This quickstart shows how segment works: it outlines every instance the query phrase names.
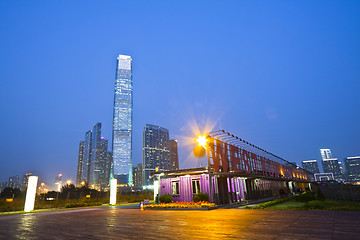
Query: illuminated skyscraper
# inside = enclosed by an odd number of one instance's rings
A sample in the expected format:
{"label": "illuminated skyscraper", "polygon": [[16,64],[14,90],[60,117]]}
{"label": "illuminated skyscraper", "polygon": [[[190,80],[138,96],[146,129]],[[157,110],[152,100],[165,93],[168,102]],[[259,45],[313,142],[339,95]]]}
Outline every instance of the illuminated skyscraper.
{"label": "illuminated skyscraper", "polygon": [[338,180],[342,178],[340,169],[338,160],[337,158],[333,158],[331,159],[324,159],[322,162],[324,173],[333,173],[335,180]]}
{"label": "illuminated skyscraper", "polygon": [[349,157],[345,158],[345,162],[344,162],[346,174],[347,181],[354,182],[360,182],[360,156],[357,156],[353,157]]}
{"label": "illuminated skyscraper", "polygon": [[170,161],[169,138],[169,130],[158,126],[146,124],[144,128],[143,137],[143,186],[153,186],[153,179],[149,178],[152,173],[159,171],[170,170]]}
{"label": "illuminated skyscraper", "polygon": [[124,55],[119,55],[117,58],[115,85],[114,96],[113,119],[112,145],[113,159],[113,171],[114,177],[118,179],[118,184],[124,184],[133,185],[132,174],[132,131],[133,109],[133,96],[132,73],[132,57]]}
{"label": "illuminated skyscraper", "polygon": [[79,145],[78,162],[77,172],[76,185],[77,187],[81,186],[82,178],[83,165],[84,155],[84,148],[85,142],[83,141],[81,141]]}
{"label": "illuminated skyscraper", "polygon": [[306,170],[314,174],[314,173],[318,173],[320,172],[319,170],[319,166],[317,160],[308,160],[306,161],[302,161],[302,167]]}
{"label": "illuminated skyscraper", "polygon": [[172,139],[172,140],[169,141],[170,153],[170,169],[171,171],[175,170],[179,170],[179,164],[178,153],[177,140]]}
{"label": "illuminated skyscraper", "polygon": [[91,147],[91,159],[90,168],[89,183],[90,187],[97,189],[101,189],[105,188],[108,184],[109,180],[106,180],[106,171],[107,151],[108,141],[101,137],[101,123],[97,123],[94,127],[92,132]]}
{"label": "illuminated skyscraper", "polygon": [[321,155],[323,160],[326,159],[330,159],[332,158],[331,154],[331,150],[329,149],[320,149]]}
{"label": "illuminated skyscraper", "polygon": [[90,130],[86,132],[85,136],[84,149],[83,156],[82,171],[81,182],[83,182],[83,181],[88,184],[89,182],[90,169],[91,157],[91,141],[92,139],[91,134],[92,136],[91,130]]}

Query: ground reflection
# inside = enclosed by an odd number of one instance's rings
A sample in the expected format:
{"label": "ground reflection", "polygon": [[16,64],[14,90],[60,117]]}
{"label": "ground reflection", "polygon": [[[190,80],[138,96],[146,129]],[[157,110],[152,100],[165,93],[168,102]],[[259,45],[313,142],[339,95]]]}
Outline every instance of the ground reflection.
{"label": "ground reflection", "polygon": [[15,237],[17,239],[29,239],[34,230],[34,227],[37,222],[36,220],[38,219],[36,215],[30,214],[28,215],[24,215],[20,218],[18,220],[17,229]]}

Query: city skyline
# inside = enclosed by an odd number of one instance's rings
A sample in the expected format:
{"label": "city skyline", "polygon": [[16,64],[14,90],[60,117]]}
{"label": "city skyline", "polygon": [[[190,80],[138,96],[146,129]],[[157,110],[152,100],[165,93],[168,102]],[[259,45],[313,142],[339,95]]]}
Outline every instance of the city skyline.
{"label": "city skyline", "polygon": [[[0,144],[2,153],[1,159],[0,182],[7,181],[8,177],[31,172],[52,183],[57,174],[62,173],[65,179],[72,179],[75,183],[79,144],[89,126],[101,121],[104,136],[111,144],[114,91],[115,59],[119,54],[130,55],[133,60],[134,93],[133,150],[133,167],[142,161],[142,132],[144,124],[150,123],[167,128],[178,142],[180,168],[197,167],[201,164],[206,165],[206,160],[193,158],[190,140],[198,129],[204,132],[205,126],[227,130],[256,143],[287,160],[300,165],[303,160],[314,159],[320,160],[319,149],[330,148],[339,160],[358,155],[360,106],[357,96],[360,57],[359,3],[351,2],[344,4],[334,2],[291,5],[274,3],[263,3],[262,7],[253,3],[210,3],[205,6],[200,3],[192,3],[192,9],[170,3],[163,4],[162,8],[145,2],[140,6],[133,3],[109,3],[106,7],[93,4],[74,3],[71,9],[51,2],[37,6],[26,3],[17,5],[10,2],[2,2],[0,19],[7,24],[0,28],[3,37],[0,46],[4,57],[0,60],[3,86],[1,90],[3,137]],[[124,21],[119,22],[117,18],[121,7]],[[324,120],[324,112],[332,113]]]}

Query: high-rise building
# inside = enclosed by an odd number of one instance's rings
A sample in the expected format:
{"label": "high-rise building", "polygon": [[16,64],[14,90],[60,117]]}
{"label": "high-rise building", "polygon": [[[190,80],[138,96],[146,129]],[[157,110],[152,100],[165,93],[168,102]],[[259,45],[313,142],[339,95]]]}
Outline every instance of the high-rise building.
{"label": "high-rise building", "polygon": [[320,172],[319,170],[319,166],[317,160],[308,160],[306,161],[302,161],[302,167],[306,170],[314,174],[314,173],[318,173]]}
{"label": "high-rise building", "polygon": [[113,117],[112,147],[113,157],[113,174],[118,180],[118,184],[127,184],[131,186],[133,184],[132,175],[132,131],[133,109],[133,95],[132,72],[132,57],[124,55],[119,55],[117,58],[114,98]]}
{"label": "high-rise building", "polygon": [[32,173],[27,173],[23,175],[20,188],[22,190],[20,191],[25,191],[27,189],[28,179],[30,175],[31,177]]}
{"label": "high-rise building", "polygon": [[110,177],[113,176],[113,169],[112,165],[113,167],[112,152],[110,151],[109,150],[107,154],[106,169],[106,180],[109,185],[110,181]]}
{"label": "high-rise building", "polygon": [[325,173],[333,173],[335,180],[338,180],[342,178],[339,166],[338,160],[337,158],[333,158],[331,159],[324,159],[322,160],[322,164],[324,172]]}
{"label": "high-rise building", "polygon": [[92,134],[91,130],[90,130],[86,132],[85,137],[84,148],[83,157],[84,155],[82,166],[82,173],[81,182],[86,182],[84,183],[89,184],[90,169],[91,157],[91,148]]}
{"label": "high-rise building", "polygon": [[360,182],[360,156],[356,156],[354,157],[349,157],[345,158],[344,163],[346,178],[347,181],[354,182]]}
{"label": "high-rise building", "polygon": [[56,191],[59,191],[60,193],[62,182],[62,174],[58,174],[55,178],[55,185]]}
{"label": "high-rise building", "polygon": [[323,160],[326,159],[332,159],[331,152],[331,150],[329,149],[320,149],[321,155]]}
{"label": "high-rise building", "polygon": [[78,159],[77,174],[76,182],[76,186],[79,187],[81,186],[83,171],[82,173],[83,169],[84,151],[85,142],[83,141],[81,141],[79,145]]}
{"label": "high-rise building", "polygon": [[97,123],[94,127],[92,132],[91,139],[91,156],[90,167],[89,182],[89,186],[95,189],[103,189],[108,185],[108,181],[106,179],[106,173],[107,149],[108,141],[101,137],[101,123]]}
{"label": "high-rise building", "polygon": [[172,139],[172,140],[169,141],[170,155],[170,169],[171,171],[175,170],[179,170],[179,162],[178,153],[177,140]]}
{"label": "high-rise building", "polygon": [[155,125],[146,124],[144,128],[143,137],[143,186],[153,186],[153,179],[150,179],[150,175],[155,172],[158,171],[170,170],[170,161],[169,138],[169,130]]}
{"label": "high-rise building", "polygon": [[134,186],[138,187],[142,187],[142,177],[143,171],[142,164],[140,163],[136,166],[138,167],[133,167],[133,180]]}
{"label": "high-rise building", "polygon": [[17,188],[21,187],[19,185],[19,176],[17,175],[15,176],[9,177],[8,183],[8,187],[13,188]]}

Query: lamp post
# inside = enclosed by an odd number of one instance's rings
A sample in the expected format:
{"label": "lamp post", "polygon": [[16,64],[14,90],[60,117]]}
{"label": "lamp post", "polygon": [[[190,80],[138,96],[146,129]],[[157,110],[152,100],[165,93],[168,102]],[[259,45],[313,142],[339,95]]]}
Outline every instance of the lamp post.
{"label": "lamp post", "polygon": [[205,148],[208,162],[208,166],[209,182],[209,201],[210,203],[213,202],[213,198],[212,181],[212,176],[210,160],[209,149],[210,147],[207,142],[208,142],[207,136],[205,135],[198,135],[196,141],[198,144],[200,146],[204,148]]}

